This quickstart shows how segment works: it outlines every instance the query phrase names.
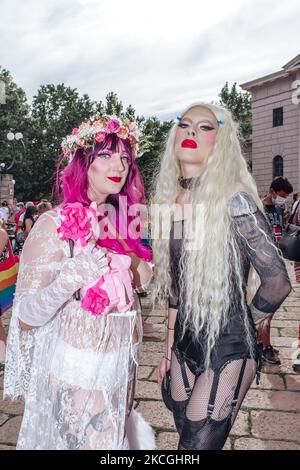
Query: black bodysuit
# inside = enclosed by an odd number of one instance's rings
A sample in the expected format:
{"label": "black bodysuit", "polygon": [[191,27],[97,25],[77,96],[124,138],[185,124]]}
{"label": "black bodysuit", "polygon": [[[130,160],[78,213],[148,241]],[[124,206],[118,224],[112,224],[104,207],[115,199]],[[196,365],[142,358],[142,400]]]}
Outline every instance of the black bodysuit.
{"label": "black bodysuit", "polygon": [[266,318],[275,312],[289,293],[291,288],[284,262],[277,252],[269,223],[265,216],[257,207],[251,196],[243,192],[234,195],[229,201],[229,211],[238,233],[237,240],[240,251],[245,299],[250,262],[259,275],[261,283],[248,310],[248,315],[254,355],[251,357],[247,341],[239,288],[233,289],[229,320],[224,330],[220,334],[211,353],[209,369],[205,371],[206,341],[204,332],[200,333],[196,342],[188,328],[182,337],[182,327],[185,314],[184,302],[180,302],[179,289],[179,263],[182,246],[182,239],[176,239],[174,235],[183,221],[174,221],[170,236],[170,261],[172,284],[172,295],[169,300],[169,307],[178,309],[175,327],[171,369],[171,390],[174,405],[173,409],[175,422],[180,436],[179,449],[222,449],[242,401],[255,376],[259,359],[259,348],[256,341],[255,321]]}

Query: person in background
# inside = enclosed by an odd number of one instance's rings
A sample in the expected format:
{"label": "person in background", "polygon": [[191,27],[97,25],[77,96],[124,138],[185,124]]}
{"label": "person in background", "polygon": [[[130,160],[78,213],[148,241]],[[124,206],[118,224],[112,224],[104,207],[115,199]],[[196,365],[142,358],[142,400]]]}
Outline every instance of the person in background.
{"label": "person in background", "polygon": [[8,219],[8,223],[14,223],[14,218],[16,207],[15,203],[11,203],[13,204],[8,204],[9,215]]}
{"label": "person in background", "polygon": [[272,182],[266,197],[262,201],[264,205],[265,211],[273,229],[273,233],[277,242],[279,242],[282,236],[283,229],[285,225],[286,220],[288,216],[286,205],[286,200],[289,195],[293,192],[293,187],[287,178],[280,177],[276,177]]}
{"label": "person in background", "polygon": [[25,241],[34,224],[36,220],[38,215],[38,211],[36,207],[34,205],[28,207],[24,215],[24,220],[22,225],[22,229],[24,234],[24,239]]}
{"label": "person in background", "polygon": [[23,248],[24,243],[30,232],[36,220],[37,220],[38,214],[37,208],[33,205],[29,205],[23,215],[23,221],[20,227],[21,216],[19,219],[18,225],[16,231],[15,243],[14,250],[14,254],[19,255]]}
{"label": "person in background", "polygon": [[19,210],[18,204],[16,198],[15,199],[14,197],[13,202],[10,206],[10,207],[12,222],[14,222],[15,218],[15,216]]}
{"label": "person in background", "polygon": [[[300,192],[297,192],[293,194],[293,201],[292,212],[294,215],[292,220],[292,224],[299,225],[300,225],[300,212],[299,208],[300,204]],[[293,364],[293,368],[294,372],[299,373],[300,373],[300,324],[299,322],[298,344],[298,354],[296,359]],[[300,284],[300,262],[294,262],[294,267],[295,277],[296,283]]]}
{"label": "person in background", "polygon": [[293,202],[292,207],[292,211],[293,213],[300,199],[300,192],[297,192],[293,194]]}
{"label": "person in background", "polygon": [[9,215],[9,211],[8,204],[6,200],[4,200],[1,205],[0,212],[0,218],[6,223],[8,221]]}
{"label": "person in background", "polygon": [[[284,228],[289,215],[286,205],[286,200],[293,191],[293,187],[287,178],[280,177],[276,177],[272,182],[266,197],[262,201],[264,206],[265,212],[271,225],[275,239],[277,243],[281,240]],[[261,334],[260,339],[263,345],[263,358],[265,362],[279,365],[281,362],[278,353],[280,352],[271,345],[271,324],[272,316],[270,316]]]}
{"label": "person in background", "polygon": [[20,238],[19,233],[22,232],[22,225],[23,221],[20,220],[21,216],[26,212],[25,204],[22,202],[18,202],[17,205],[18,210],[15,215],[14,222],[15,220],[15,237],[14,250],[15,254],[20,254],[18,253],[21,251],[21,247],[19,250],[18,239]]}
{"label": "person in background", "polygon": [[16,205],[17,209],[15,215],[14,221],[17,227],[19,222],[20,217],[26,210],[25,206],[23,202],[18,202]]}
{"label": "person in background", "polygon": [[[6,340],[7,336],[3,325],[1,319],[1,307],[0,310],[0,376],[3,375],[5,367],[5,360],[6,344]],[[8,235],[2,224],[0,226],[0,263],[3,262],[7,258],[8,254],[7,241],[8,243]]]}
{"label": "person in background", "polygon": [[[294,201],[292,211],[293,217],[291,221],[292,224],[300,226],[300,193],[296,193],[292,196]],[[300,262],[295,261],[294,264],[294,270],[296,283],[300,284]]]}
{"label": "person in background", "polygon": [[45,212],[52,209],[52,204],[49,202],[45,200],[46,201],[41,201],[37,206],[38,217],[39,217]]}
{"label": "person in background", "polygon": [[25,209],[23,210],[21,215],[20,216],[18,221],[18,225],[22,227],[23,224],[26,211],[30,206],[34,206],[34,203],[30,201],[28,201],[25,205]]}

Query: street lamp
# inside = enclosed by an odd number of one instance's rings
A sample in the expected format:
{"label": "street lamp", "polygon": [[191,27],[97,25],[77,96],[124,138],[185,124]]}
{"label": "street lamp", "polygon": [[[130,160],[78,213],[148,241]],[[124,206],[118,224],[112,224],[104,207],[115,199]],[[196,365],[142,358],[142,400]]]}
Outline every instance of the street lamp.
{"label": "street lamp", "polygon": [[[22,144],[25,151],[25,145],[23,139],[23,134],[20,132],[12,133],[14,132],[8,132],[7,137],[8,141],[13,142],[14,140],[19,141],[21,141]],[[12,162],[8,168],[7,167],[6,171],[9,171],[13,166],[15,162],[16,158],[16,153],[14,148],[13,150],[13,158]],[[0,165],[3,169],[5,166],[5,164],[1,163]]]}
{"label": "street lamp", "polygon": [[23,134],[20,132],[12,133],[14,132],[7,132],[7,139],[12,145],[12,160],[9,166],[7,168],[5,163],[3,162],[0,163],[0,201],[6,199],[12,200],[14,193],[14,189],[15,181],[12,176],[9,172],[15,163],[17,154],[16,155],[16,151],[15,142],[21,142],[25,151],[25,145],[23,141]]}

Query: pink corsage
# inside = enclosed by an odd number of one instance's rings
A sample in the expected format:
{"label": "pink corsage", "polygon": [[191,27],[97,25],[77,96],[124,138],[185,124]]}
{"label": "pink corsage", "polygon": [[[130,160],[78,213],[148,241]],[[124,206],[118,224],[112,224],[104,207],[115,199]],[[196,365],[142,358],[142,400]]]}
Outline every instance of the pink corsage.
{"label": "pink corsage", "polygon": [[101,132],[97,132],[95,135],[95,140],[96,142],[100,142],[104,141],[105,138],[107,134],[105,132],[99,131]]}
{"label": "pink corsage", "polygon": [[90,206],[83,206],[83,204],[76,202],[78,203],[69,203],[59,210],[59,214],[61,219],[61,226],[57,229],[61,240],[70,241],[68,240],[73,240],[76,247],[85,247],[90,239],[98,240],[100,233],[100,229],[97,217],[98,217],[97,206],[95,202],[92,202]]}
{"label": "pink corsage", "polygon": [[106,125],[106,129],[105,129],[108,134],[112,133],[116,133],[120,130],[121,124],[120,126],[120,121],[117,119],[113,119],[115,118],[111,119],[110,119]]}
{"label": "pink corsage", "polygon": [[98,282],[88,289],[85,294],[83,299],[81,301],[81,307],[85,310],[91,312],[91,315],[98,316],[104,312],[109,303],[109,298],[107,292],[100,287],[105,282],[102,276],[98,281]]}

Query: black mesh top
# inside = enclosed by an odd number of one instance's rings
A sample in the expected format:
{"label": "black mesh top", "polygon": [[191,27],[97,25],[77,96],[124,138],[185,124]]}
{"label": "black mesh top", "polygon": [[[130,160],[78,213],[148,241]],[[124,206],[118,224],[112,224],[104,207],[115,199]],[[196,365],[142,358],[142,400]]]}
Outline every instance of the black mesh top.
{"label": "black mesh top", "polygon": [[[238,243],[240,247],[241,264],[243,271],[244,294],[246,299],[246,289],[248,276],[251,263],[259,276],[261,283],[254,297],[248,313],[250,324],[265,318],[276,311],[290,292],[291,287],[284,261],[279,255],[277,251],[269,222],[265,216],[258,208],[252,197],[247,193],[239,192],[229,199],[229,209],[238,233]],[[180,305],[179,292],[179,263],[182,246],[182,239],[173,237],[175,232],[177,236],[183,221],[177,221],[173,223],[170,235],[170,265],[172,284],[172,294],[169,299],[169,306],[178,309],[175,331],[174,343],[184,352],[197,360],[198,366],[201,367],[205,346],[205,340],[200,338],[196,344],[188,330],[181,339],[181,327],[184,316],[184,305]],[[235,346],[231,349],[241,357],[240,353],[245,352],[247,348],[245,337],[243,314],[238,289],[236,289],[236,296],[233,290],[232,307],[230,314],[230,319],[224,331],[220,334],[215,353],[215,360],[219,363],[224,352],[217,349],[221,347],[235,338]],[[198,350],[202,347],[202,351]]]}

